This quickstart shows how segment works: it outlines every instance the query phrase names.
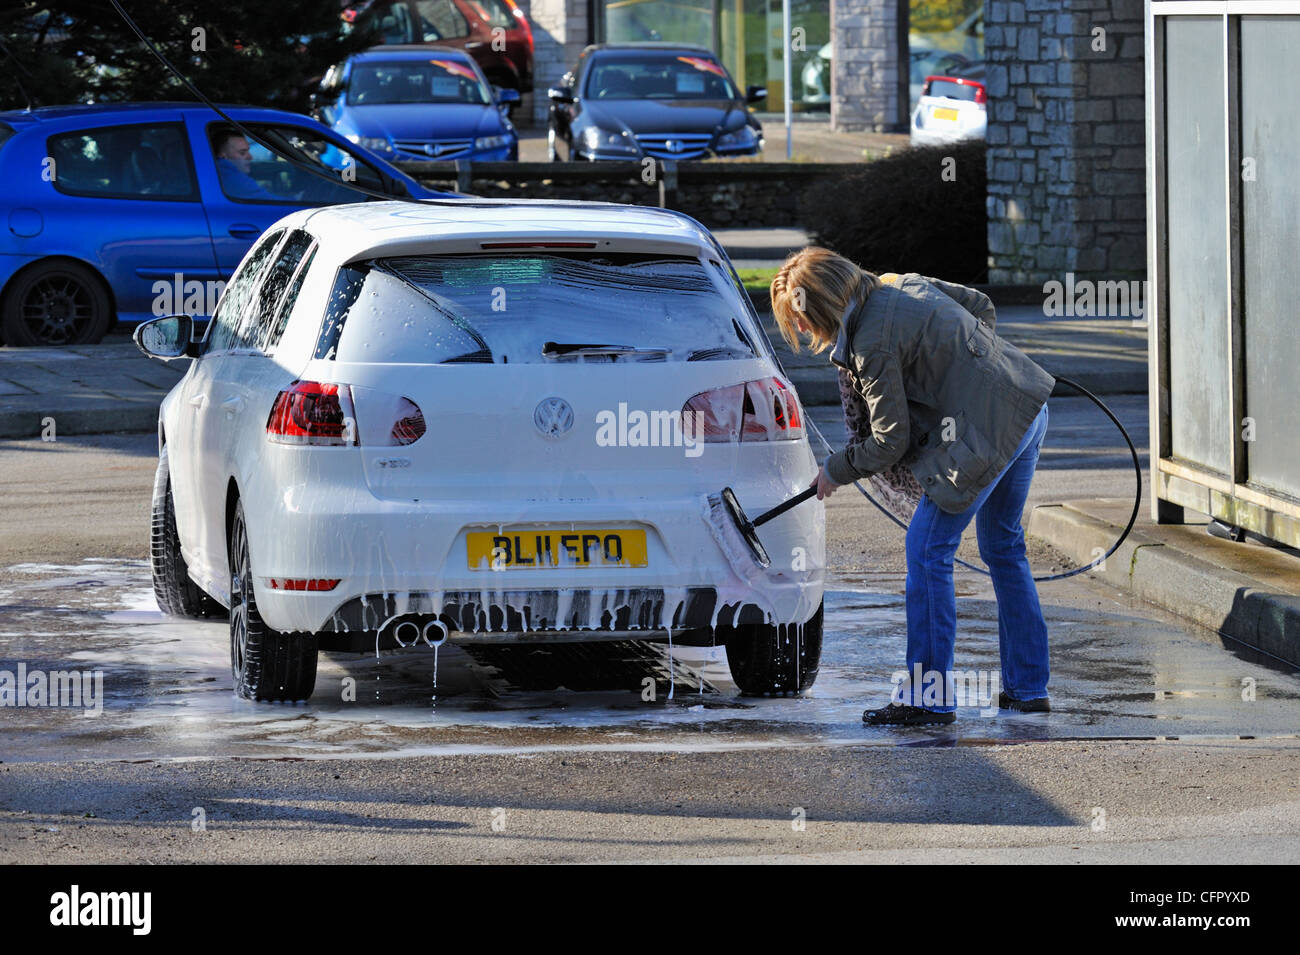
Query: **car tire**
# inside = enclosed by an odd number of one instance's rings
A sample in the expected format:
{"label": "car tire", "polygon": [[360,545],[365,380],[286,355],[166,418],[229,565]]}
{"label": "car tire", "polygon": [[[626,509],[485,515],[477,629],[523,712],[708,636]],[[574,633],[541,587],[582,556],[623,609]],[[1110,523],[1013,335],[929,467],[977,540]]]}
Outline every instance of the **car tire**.
{"label": "car tire", "polygon": [[810,688],[815,682],[819,668],[822,646],[824,603],[802,627],[793,624],[740,626],[724,638],[726,653],[733,680],[745,696],[797,695]]}
{"label": "car tire", "polygon": [[231,661],[235,692],[241,698],[258,701],[297,701],[310,698],[316,679],[318,652],[315,634],[295,632],[286,633],[270,629],[262,619],[256,605],[248,543],[247,526],[241,501],[237,501],[230,537],[231,592],[230,609]]}
{"label": "car tire", "polygon": [[0,323],[6,343],[15,346],[50,346],[95,344],[102,340],[113,320],[112,304],[100,279],[92,270],[76,262],[56,260],[39,263],[21,273],[11,280],[0,303]]}
{"label": "car tire", "polygon": [[167,450],[165,445],[160,454],[154,485],[151,514],[150,554],[153,589],[160,609],[166,614],[179,617],[204,618],[215,616],[221,611],[220,605],[189,578],[187,564],[182,556],[175,518],[174,500],[170,482]]}

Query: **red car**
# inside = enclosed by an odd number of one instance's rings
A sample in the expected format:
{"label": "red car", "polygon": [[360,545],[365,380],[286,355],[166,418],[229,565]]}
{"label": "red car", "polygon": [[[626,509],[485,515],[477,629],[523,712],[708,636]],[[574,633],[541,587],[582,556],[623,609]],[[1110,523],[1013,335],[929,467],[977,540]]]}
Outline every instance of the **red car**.
{"label": "red car", "polygon": [[533,90],[533,35],[525,14],[513,0],[369,0],[353,4],[345,1],[340,17],[349,28],[376,32],[376,42],[387,44],[425,44],[466,50],[474,57],[491,84],[525,93]]}

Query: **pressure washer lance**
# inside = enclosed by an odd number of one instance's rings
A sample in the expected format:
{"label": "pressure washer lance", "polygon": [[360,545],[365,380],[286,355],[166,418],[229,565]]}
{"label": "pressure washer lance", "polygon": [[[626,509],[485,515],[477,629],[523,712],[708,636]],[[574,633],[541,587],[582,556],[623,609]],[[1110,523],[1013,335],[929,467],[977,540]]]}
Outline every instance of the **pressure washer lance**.
{"label": "pressure washer lance", "polygon": [[[711,513],[716,514],[720,508],[727,514],[758,565],[765,569],[770,568],[771,560],[756,533],[756,528],[777,517],[815,495],[817,489],[815,484],[765,512],[753,520],[749,520],[731,488],[726,486],[719,495],[709,495],[708,504]],[[710,520],[711,525],[718,522]]]}
{"label": "pressure washer lance", "polygon": [[[754,580],[760,572],[770,567],[770,558],[757,535],[756,528],[791,509],[816,494],[815,484],[750,521],[731,488],[725,487],[720,494],[706,496],[705,518],[733,569],[744,579]],[[1077,382],[1062,376],[1056,376],[1057,382],[1075,389],[1098,406],[1117,428],[1128,446],[1135,472],[1136,488],[1133,507],[1125,528],[1107,551],[1088,564],[1055,574],[1033,577],[1038,582],[1062,579],[1088,571],[1100,565],[1119,548],[1134,526],[1139,512],[1142,495],[1142,474],[1137,450],[1128,432],[1112,411],[1099,397]],[[908,525],[870,494],[858,480],[852,483],[873,505],[905,531]],[[829,454],[833,450],[826,438],[811,419],[805,419]],[[955,562],[971,570],[988,575],[989,571],[957,558]],[[735,547],[734,536],[737,532],[745,550]]]}

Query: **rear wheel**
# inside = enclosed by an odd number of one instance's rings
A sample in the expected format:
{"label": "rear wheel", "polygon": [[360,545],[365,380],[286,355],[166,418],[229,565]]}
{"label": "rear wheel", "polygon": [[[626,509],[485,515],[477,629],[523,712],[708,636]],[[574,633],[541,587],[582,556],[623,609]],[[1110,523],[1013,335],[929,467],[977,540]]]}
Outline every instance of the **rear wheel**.
{"label": "rear wheel", "polygon": [[164,613],[175,616],[200,618],[214,616],[222,609],[214,600],[189,578],[187,565],[181,553],[175,518],[174,500],[170,483],[167,448],[165,444],[160,453],[153,494],[150,543],[152,580],[157,603]]}
{"label": "rear wheel", "polygon": [[94,344],[102,340],[112,320],[111,302],[97,276],[89,269],[75,262],[53,261],[33,266],[11,280],[0,305],[0,321],[7,344],[17,346],[38,346]]}
{"label": "rear wheel", "polygon": [[804,625],[784,624],[776,626],[756,625],[738,627],[725,638],[726,653],[733,680],[745,695],[796,695],[810,688],[815,682],[819,668],[822,645],[824,603]]}
{"label": "rear wheel", "polygon": [[309,698],[315,685],[318,653],[315,635],[307,633],[284,633],[273,630],[265,624],[258,611],[254,592],[246,524],[242,502],[237,502],[230,539],[231,591],[230,624],[232,674],[236,694],[245,699],[261,701],[294,701]]}

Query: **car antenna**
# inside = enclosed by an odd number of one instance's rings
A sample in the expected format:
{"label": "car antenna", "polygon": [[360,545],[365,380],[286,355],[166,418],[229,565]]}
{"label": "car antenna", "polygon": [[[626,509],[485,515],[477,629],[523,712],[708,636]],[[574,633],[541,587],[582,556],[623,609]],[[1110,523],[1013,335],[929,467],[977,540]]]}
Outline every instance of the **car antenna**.
{"label": "car antenna", "polygon": [[397,196],[388,194],[337,178],[291,155],[253,133],[211,101],[176,67],[157,48],[125,10],[118,0],[109,0],[113,7],[149,51],[203,104],[214,111],[246,138],[261,145],[273,154],[312,175],[370,197],[386,201],[402,201],[422,205],[464,205],[459,200],[419,199],[409,196]]}

